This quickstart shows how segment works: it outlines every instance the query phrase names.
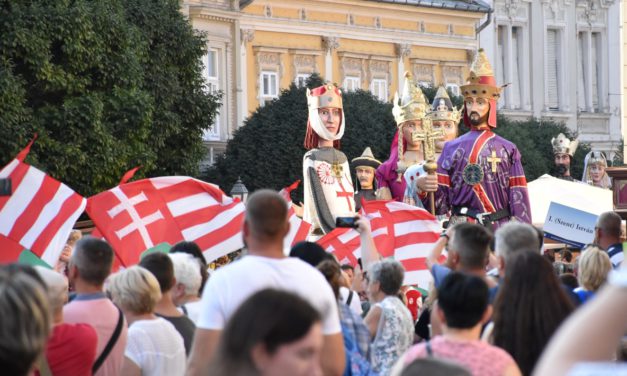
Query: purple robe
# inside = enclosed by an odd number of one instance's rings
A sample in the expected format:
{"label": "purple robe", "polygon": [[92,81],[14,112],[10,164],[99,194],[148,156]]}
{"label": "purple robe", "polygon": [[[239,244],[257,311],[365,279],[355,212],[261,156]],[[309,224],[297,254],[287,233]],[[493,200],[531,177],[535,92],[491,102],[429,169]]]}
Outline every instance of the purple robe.
{"label": "purple robe", "polygon": [[[386,187],[390,190],[393,200],[402,202],[405,194],[406,183],[402,176],[399,183],[397,169],[398,165],[398,139],[400,130],[397,131],[393,138],[390,150],[390,157],[375,170],[375,177],[377,184],[377,189]],[[406,150],[407,146],[406,142],[403,138],[403,150]]]}
{"label": "purple robe", "polygon": [[[436,214],[444,214],[456,207],[465,207],[481,213],[495,212],[505,208],[509,210],[510,216],[522,222],[531,223],[531,213],[526,181],[521,161],[521,156],[515,144],[497,135],[489,130],[472,130],[457,139],[447,142],[438,161],[437,173],[438,177],[438,189],[436,193]],[[464,179],[464,171],[470,159],[483,170],[483,177],[477,185],[469,185]],[[492,172],[492,165],[491,161],[493,151],[500,160],[496,165],[496,172]],[[504,218],[493,224],[496,229],[511,218]],[[471,175],[467,173],[467,178]]]}
{"label": "purple robe", "polygon": [[389,159],[378,167],[375,173],[376,180],[378,189],[385,187],[389,188],[393,199],[402,202],[405,193],[406,185],[405,181],[402,177],[400,182],[397,181],[398,175],[396,171],[397,169],[397,161]]}

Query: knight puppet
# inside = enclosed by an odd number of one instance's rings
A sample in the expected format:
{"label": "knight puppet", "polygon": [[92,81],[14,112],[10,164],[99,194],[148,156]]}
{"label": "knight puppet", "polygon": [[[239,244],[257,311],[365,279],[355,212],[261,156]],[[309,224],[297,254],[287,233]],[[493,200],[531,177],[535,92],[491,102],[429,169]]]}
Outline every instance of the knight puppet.
{"label": "knight puppet", "polygon": [[381,165],[381,162],[374,157],[370,147],[367,147],[360,157],[354,158],[351,163],[356,175],[356,183],[357,189],[354,198],[355,200],[356,210],[361,210],[361,200],[362,198],[367,201],[376,199],[375,190],[376,192],[374,178],[376,169]]}
{"label": "knight puppet", "polygon": [[423,93],[413,80],[411,74],[407,72],[405,76],[404,88],[401,97],[396,93],[394,99],[393,113],[398,129],[393,139],[389,158],[376,170],[376,179],[378,187],[378,199],[393,199],[397,201],[404,201],[406,189],[406,183],[403,176],[407,169],[415,165],[421,165],[425,162],[422,147],[422,141],[414,137],[414,133],[423,131],[423,124],[429,105]]}
{"label": "knight puppet", "polygon": [[344,133],[345,127],[341,91],[333,85],[327,84],[307,92],[308,108],[308,121],[304,147],[309,150],[304,156],[303,165],[304,193],[304,206],[303,219],[312,224],[310,235],[314,238],[327,233],[335,228],[336,216],[354,216],[355,211],[354,192],[348,160],[344,153],[338,150],[339,142]]}
{"label": "knight puppet", "polygon": [[463,119],[466,126],[470,128],[469,132],[445,144],[441,155],[438,160],[437,177],[428,175],[418,179],[418,187],[424,191],[436,191],[436,206],[437,214],[443,214],[450,210],[452,224],[470,219],[496,228],[513,218],[526,223],[531,223],[531,214],[526,181],[521,162],[521,156],[516,146],[511,142],[495,134],[497,102],[502,88],[497,86],[491,66],[483,50],[479,49],[471,69],[467,84],[460,88],[464,97]]}

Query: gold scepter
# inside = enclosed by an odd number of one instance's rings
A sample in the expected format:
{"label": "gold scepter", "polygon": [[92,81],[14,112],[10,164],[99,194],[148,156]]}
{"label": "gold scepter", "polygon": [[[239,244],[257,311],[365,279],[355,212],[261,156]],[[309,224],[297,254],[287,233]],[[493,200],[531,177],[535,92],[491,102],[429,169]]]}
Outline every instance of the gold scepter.
{"label": "gold scepter", "polygon": [[[422,132],[414,132],[412,135],[413,140],[422,142],[424,159],[425,159],[424,168],[427,174],[434,175],[437,168],[437,164],[435,160],[435,141],[444,138],[444,134],[442,130],[434,130],[432,120],[426,116],[422,121]],[[435,199],[434,192],[429,192],[430,210],[433,215],[435,215]]]}

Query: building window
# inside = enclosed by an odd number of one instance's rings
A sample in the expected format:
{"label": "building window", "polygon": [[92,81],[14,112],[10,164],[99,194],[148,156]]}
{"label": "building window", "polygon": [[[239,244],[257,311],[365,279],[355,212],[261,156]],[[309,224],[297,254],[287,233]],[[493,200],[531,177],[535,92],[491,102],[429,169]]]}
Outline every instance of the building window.
{"label": "building window", "polygon": [[559,95],[561,82],[560,83],[561,68],[561,39],[560,31],[556,29],[547,29],[546,55],[546,80],[545,80],[547,87],[546,92],[546,105],[549,110],[560,110],[560,99]]}
{"label": "building window", "polygon": [[260,105],[264,106],[266,102],[270,101],[274,99],[278,98],[278,90],[279,86],[278,79],[278,74],[275,72],[262,72],[260,76]]}
{"label": "building window", "polygon": [[343,87],[346,91],[354,91],[361,88],[361,84],[360,77],[354,76],[346,76],[344,80]]}
{"label": "building window", "polygon": [[[221,89],[220,80],[220,55],[219,50],[210,48],[207,55],[204,58],[203,64],[205,65],[204,74],[207,85],[207,90],[211,93],[216,93]],[[220,113],[218,112],[215,117],[210,129],[204,131],[203,136],[203,140],[215,140],[219,139],[221,118],[220,117]]]}
{"label": "building window", "polygon": [[509,83],[510,85],[504,91],[504,100],[501,105],[511,109],[521,109],[522,85],[521,74],[522,68],[520,51],[523,49],[522,40],[523,36],[521,27],[512,27],[508,25],[499,25],[497,39],[498,50],[497,55],[498,57],[497,62],[498,82],[504,84]]}
{"label": "building window", "polygon": [[455,96],[460,96],[461,94],[460,88],[459,85],[455,84],[446,84],[446,88],[449,92]]}
{"label": "building window", "polygon": [[302,73],[298,73],[300,74],[297,74],[294,82],[297,87],[301,88],[306,86],[306,82],[307,80],[310,76],[310,74]]}
{"label": "building window", "polygon": [[387,86],[388,88],[388,83],[386,79],[373,79],[371,83],[370,88],[371,93],[381,101],[383,102],[387,102],[388,100],[388,93]]}
{"label": "building window", "polygon": [[578,76],[578,106],[580,111],[589,112],[600,112],[601,107],[599,98],[601,98],[599,81],[600,83],[601,67],[600,69],[601,60],[598,54],[601,52],[601,34],[598,32],[586,32],[578,32],[578,60],[577,64]]}

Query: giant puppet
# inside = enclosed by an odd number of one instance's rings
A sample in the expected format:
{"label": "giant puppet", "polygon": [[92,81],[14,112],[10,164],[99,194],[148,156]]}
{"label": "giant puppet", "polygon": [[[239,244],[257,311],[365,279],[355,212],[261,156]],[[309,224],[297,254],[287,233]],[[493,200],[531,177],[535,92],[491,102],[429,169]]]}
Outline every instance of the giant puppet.
{"label": "giant puppet", "polygon": [[307,92],[308,110],[309,117],[304,145],[309,151],[305,154],[303,162],[304,204],[303,220],[312,224],[310,235],[315,238],[327,233],[335,228],[335,221],[338,216],[353,216],[355,211],[354,192],[349,165],[346,155],[339,150],[339,141],[344,134],[345,126],[341,92],[333,85],[327,84]]}
{"label": "giant puppet", "polygon": [[[422,133],[414,133],[414,138],[423,141],[423,149],[425,152],[425,159],[428,160],[432,157],[436,160],[440,155],[446,142],[453,140],[458,136],[458,126],[461,115],[461,111],[453,106],[452,102],[445,88],[439,87],[432,104],[431,110],[426,116]],[[421,206],[421,198],[417,189],[415,182],[420,176],[426,173],[425,169],[426,165],[416,165],[407,169],[403,177],[407,183],[404,201],[413,205]],[[434,150],[429,152],[430,142],[434,143]],[[430,132],[428,127],[432,127]]]}
{"label": "giant puppet", "polygon": [[602,151],[590,151],[585,157],[583,177],[582,181],[590,185],[605,189],[612,189],[611,180],[606,171],[607,167],[607,159],[605,155]]}
{"label": "giant puppet", "polygon": [[438,215],[451,211],[451,223],[468,220],[472,218],[486,225],[497,227],[513,218],[522,222],[531,223],[531,215],[526,180],[521,162],[521,156],[515,144],[495,134],[492,129],[496,127],[496,103],[500,96],[501,87],[497,86],[492,69],[484,51],[480,49],[471,68],[467,84],[460,88],[464,97],[463,120],[470,131],[456,139],[446,143],[438,162],[437,177],[427,176],[418,179],[418,188],[433,192],[434,180],[437,179],[436,205]]}
{"label": "giant puppet", "polygon": [[563,134],[561,133],[556,137],[551,139],[551,143],[553,148],[555,167],[556,165],[556,177],[570,181],[576,181],[571,175],[570,171],[573,158],[579,143],[578,139],[570,140]]}
{"label": "giant puppet", "polygon": [[393,113],[397,126],[397,132],[392,141],[390,156],[376,171],[376,177],[379,199],[393,199],[397,201],[404,201],[406,189],[406,183],[403,176],[407,169],[415,165],[422,165],[424,161],[421,141],[413,137],[414,133],[423,131],[423,121],[426,115],[429,105],[423,93],[413,80],[411,74],[407,72],[401,97],[396,92],[393,103]]}
{"label": "giant puppet", "polygon": [[374,157],[370,147],[367,147],[360,157],[355,158],[351,161],[351,165],[355,171],[357,189],[354,196],[356,208],[356,210],[361,210],[361,203],[362,197],[365,201],[376,200],[376,191],[374,179],[376,169],[381,165],[381,162]]}

